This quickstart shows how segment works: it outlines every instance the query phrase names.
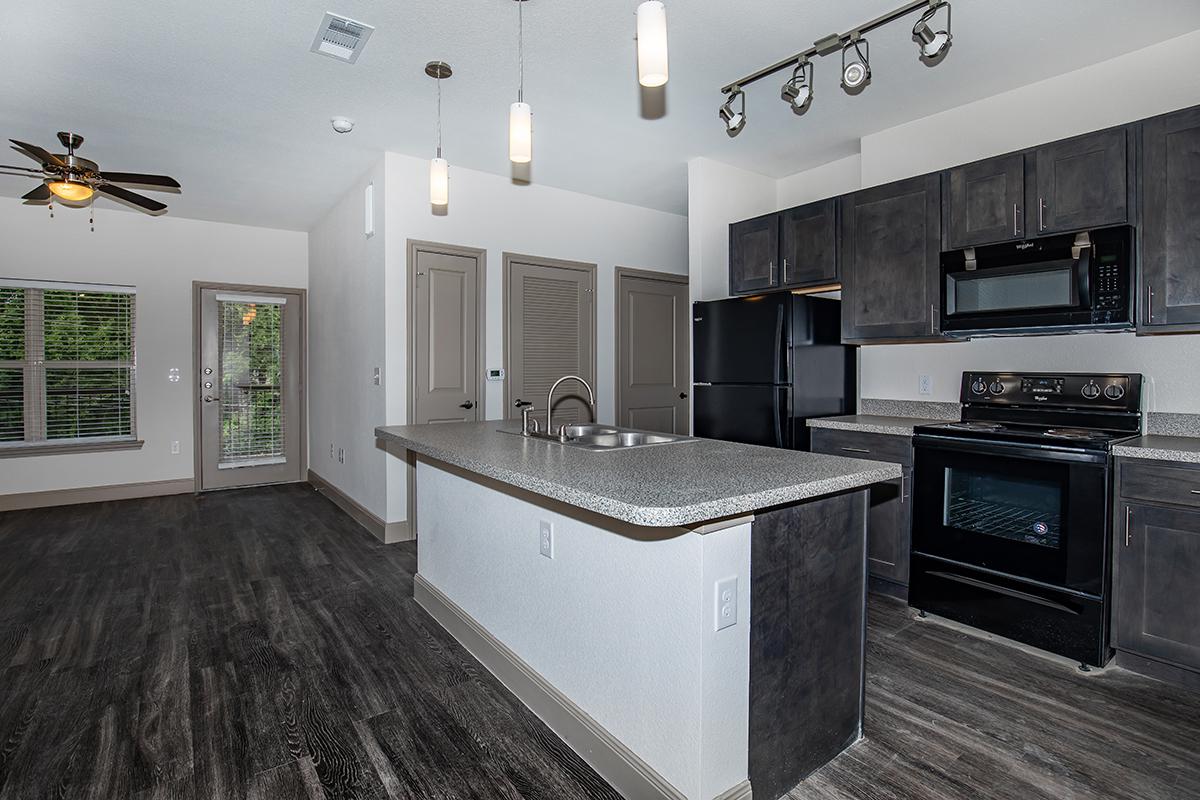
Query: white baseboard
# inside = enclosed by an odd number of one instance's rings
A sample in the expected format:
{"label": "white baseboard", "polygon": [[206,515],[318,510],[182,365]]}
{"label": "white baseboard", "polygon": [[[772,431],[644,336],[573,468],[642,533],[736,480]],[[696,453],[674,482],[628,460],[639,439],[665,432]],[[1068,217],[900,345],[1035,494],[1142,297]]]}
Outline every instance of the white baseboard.
{"label": "white baseboard", "polygon": [[307,480],[315,489],[327,497],[336,505],[383,543],[388,544],[414,540],[415,535],[407,521],[394,522],[388,523],[364,507],[314,471],[309,469],[307,473]]}
{"label": "white baseboard", "polygon": [[0,495],[0,512],[27,509],[162,496],[192,493],[195,489],[194,479],[187,478],[45,491]]}
{"label": "white baseboard", "polygon": [[[686,796],[667,781],[569,698],[551,684],[438,589],[419,574],[414,578],[414,599],[441,625],[598,773],[625,797],[640,800],[687,800]],[[749,780],[724,791],[712,800],[752,800]]]}

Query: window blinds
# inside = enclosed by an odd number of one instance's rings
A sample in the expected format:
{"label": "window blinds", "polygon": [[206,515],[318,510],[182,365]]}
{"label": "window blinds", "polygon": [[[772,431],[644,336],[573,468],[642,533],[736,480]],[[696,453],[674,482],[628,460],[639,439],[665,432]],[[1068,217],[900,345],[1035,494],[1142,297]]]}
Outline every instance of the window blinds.
{"label": "window blinds", "polygon": [[81,439],[134,438],[135,374],[135,295],[130,287],[0,280],[0,442],[35,444]]}

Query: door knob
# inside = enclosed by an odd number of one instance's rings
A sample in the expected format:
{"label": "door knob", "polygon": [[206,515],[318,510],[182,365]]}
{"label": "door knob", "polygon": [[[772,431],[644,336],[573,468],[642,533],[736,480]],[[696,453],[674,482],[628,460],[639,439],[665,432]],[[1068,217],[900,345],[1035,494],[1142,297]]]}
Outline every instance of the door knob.
{"label": "door knob", "polygon": [[687,399],[688,395],[685,393],[681,392],[679,395],[680,400],[681,399]]}
{"label": "door knob", "polygon": [[469,400],[467,402],[461,403],[459,407],[465,409],[472,409],[474,406],[474,402]]}
{"label": "door knob", "polygon": [[205,395],[203,398],[204,402],[209,403],[220,402],[220,398],[215,396],[209,395]]}
{"label": "door knob", "polygon": [[533,405],[532,401],[525,401],[518,398],[515,402],[515,407],[520,408]]}

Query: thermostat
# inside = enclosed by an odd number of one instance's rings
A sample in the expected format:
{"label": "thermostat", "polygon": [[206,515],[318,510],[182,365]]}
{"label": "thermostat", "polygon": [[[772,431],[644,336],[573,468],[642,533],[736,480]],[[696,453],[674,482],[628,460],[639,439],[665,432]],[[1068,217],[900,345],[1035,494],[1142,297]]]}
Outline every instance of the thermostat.
{"label": "thermostat", "polygon": [[503,381],[505,378],[505,370],[502,368],[493,368],[487,370],[487,380],[492,382],[499,381]]}

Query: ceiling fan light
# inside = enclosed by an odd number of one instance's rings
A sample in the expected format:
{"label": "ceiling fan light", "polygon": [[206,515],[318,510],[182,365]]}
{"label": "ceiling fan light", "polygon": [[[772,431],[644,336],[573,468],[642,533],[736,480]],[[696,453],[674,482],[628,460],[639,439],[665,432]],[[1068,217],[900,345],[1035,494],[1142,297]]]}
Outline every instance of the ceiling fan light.
{"label": "ceiling fan light", "polygon": [[532,114],[530,105],[523,102],[516,102],[510,105],[509,134],[509,157],[511,162],[518,164],[529,163],[532,159]]}
{"label": "ceiling fan light", "polygon": [[67,202],[83,202],[92,198],[94,191],[89,185],[71,180],[47,181],[47,188],[56,196]]}
{"label": "ceiling fan light", "polygon": [[639,83],[643,86],[651,88],[663,86],[667,83],[669,75],[668,62],[667,29],[665,6],[661,0],[646,0],[637,7],[637,44]]}

